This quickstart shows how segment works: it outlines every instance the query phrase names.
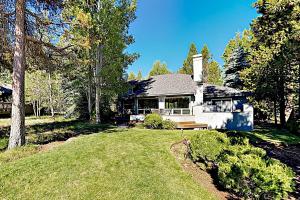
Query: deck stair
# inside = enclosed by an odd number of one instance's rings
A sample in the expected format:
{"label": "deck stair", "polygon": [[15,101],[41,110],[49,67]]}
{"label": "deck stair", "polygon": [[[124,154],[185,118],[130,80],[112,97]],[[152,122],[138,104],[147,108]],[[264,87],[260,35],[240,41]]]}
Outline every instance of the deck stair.
{"label": "deck stair", "polygon": [[186,122],[177,122],[177,128],[180,129],[208,129],[208,124],[198,123],[197,123],[194,121],[188,121]]}

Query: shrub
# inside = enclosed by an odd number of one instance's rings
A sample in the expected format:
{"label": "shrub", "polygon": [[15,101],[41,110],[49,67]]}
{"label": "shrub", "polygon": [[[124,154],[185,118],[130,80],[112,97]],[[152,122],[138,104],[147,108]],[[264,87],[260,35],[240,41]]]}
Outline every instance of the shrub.
{"label": "shrub", "polygon": [[144,123],[145,127],[152,129],[160,129],[162,128],[162,124],[163,122],[162,118],[159,114],[153,113],[154,114],[150,114],[145,117],[145,119]]}
{"label": "shrub", "polygon": [[268,157],[265,150],[251,146],[248,139],[235,132],[229,133],[228,136],[222,133],[215,131],[204,131],[191,138],[190,147],[191,158],[196,162],[200,161],[207,165],[213,163],[217,170],[216,171],[219,183],[225,188],[246,199],[281,199],[287,197],[288,193],[293,191],[294,187],[293,179],[295,175],[291,168],[288,167],[279,161]]}
{"label": "shrub", "polygon": [[287,128],[290,132],[294,134],[298,134],[299,132],[300,127],[300,123],[295,120],[289,120],[287,123]]}
{"label": "shrub", "polygon": [[195,135],[191,138],[190,145],[190,151],[193,160],[196,161],[205,161],[203,162],[211,161],[215,161],[219,154],[224,150],[228,143],[228,139],[226,135],[222,133],[215,131],[201,131],[199,134]]}
{"label": "shrub", "polygon": [[219,183],[228,189],[247,199],[281,199],[286,197],[288,193],[293,191],[293,183],[294,173],[292,169],[281,163],[277,160],[266,157],[266,152],[262,149],[244,145],[237,145],[228,148],[227,150],[222,153],[218,160],[218,175]]}
{"label": "shrub", "polygon": [[172,130],[176,129],[177,125],[176,123],[170,120],[163,120],[162,125],[162,127],[163,129]]}

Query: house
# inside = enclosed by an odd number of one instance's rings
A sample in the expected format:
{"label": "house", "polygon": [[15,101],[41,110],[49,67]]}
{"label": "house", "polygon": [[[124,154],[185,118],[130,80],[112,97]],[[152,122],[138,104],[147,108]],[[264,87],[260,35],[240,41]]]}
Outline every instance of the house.
{"label": "house", "polygon": [[[0,85],[0,117],[5,116],[7,117],[11,115],[12,103],[12,88],[10,85],[6,85],[2,84],[4,85]],[[31,104],[25,104],[25,113],[26,115],[30,115],[33,114],[33,108]]]}
{"label": "house", "polygon": [[11,111],[11,103],[12,90],[10,86],[6,85],[0,85],[0,115],[10,115]]}
{"label": "house", "polygon": [[146,80],[138,81],[130,81],[131,88],[122,98],[120,105],[120,112],[123,114],[129,114],[131,120],[139,120],[143,121],[145,115],[152,113],[159,113],[164,119],[168,119],[177,122],[191,122],[207,124],[210,129],[248,130],[253,130],[253,107],[247,101],[246,97],[250,94],[233,88],[203,83],[202,78],[202,55],[195,55],[193,58],[193,67],[194,75],[180,74],[172,74],[153,76]]}

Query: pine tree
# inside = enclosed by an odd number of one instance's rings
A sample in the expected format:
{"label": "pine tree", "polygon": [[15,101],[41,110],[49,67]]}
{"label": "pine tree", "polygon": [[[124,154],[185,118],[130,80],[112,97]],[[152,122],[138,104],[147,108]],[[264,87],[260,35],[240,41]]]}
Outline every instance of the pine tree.
{"label": "pine tree", "polygon": [[240,75],[241,71],[250,66],[247,60],[247,54],[241,46],[239,46],[235,49],[234,49],[229,59],[228,64],[223,68],[225,68],[224,75],[224,85],[230,87],[240,89],[244,88],[243,87],[243,83],[240,77]]}
{"label": "pine tree", "polygon": [[167,67],[166,63],[161,63],[160,61],[156,61],[153,65],[153,66],[150,72],[149,73],[149,77],[151,76],[162,75],[166,74],[170,74],[171,72]]}
{"label": "pine tree", "polygon": [[143,79],[142,73],[140,69],[138,72],[137,78],[136,76],[136,80],[138,80],[139,81]]}
{"label": "pine tree", "polygon": [[128,76],[128,81],[136,80],[136,76],[135,76],[134,72],[130,72]]}
{"label": "pine tree", "polygon": [[190,47],[187,57],[184,61],[183,66],[179,69],[178,73],[183,74],[188,74],[192,75],[193,73],[193,56],[197,54],[198,54],[198,52],[195,44],[193,42],[190,46]]}
{"label": "pine tree", "polygon": [[217,85],[222,85],[223,83],[222,77],[221,70],[218,63],[214,60],[210,62],[208,66],[208,70],[207,83]]}
{"label": "pine tree", "polygon": [[203,82],[206,83],[208,82],[208,74],[210,62],[212,58],[212,57],[207,45],[205,44],[202,49],[201,51],[203,63],[202,62],[203,72]]}

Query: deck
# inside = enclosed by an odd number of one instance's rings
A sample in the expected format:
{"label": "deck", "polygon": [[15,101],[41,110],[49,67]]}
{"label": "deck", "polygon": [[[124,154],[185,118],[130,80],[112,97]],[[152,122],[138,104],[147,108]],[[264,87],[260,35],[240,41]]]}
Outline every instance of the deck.
{"label": "deck", "polygon": [[177,128],[180,129],[208,129],[208,124],[198,123],[197,123],[194,121],[189,121],[187,122],[177,122]]}

